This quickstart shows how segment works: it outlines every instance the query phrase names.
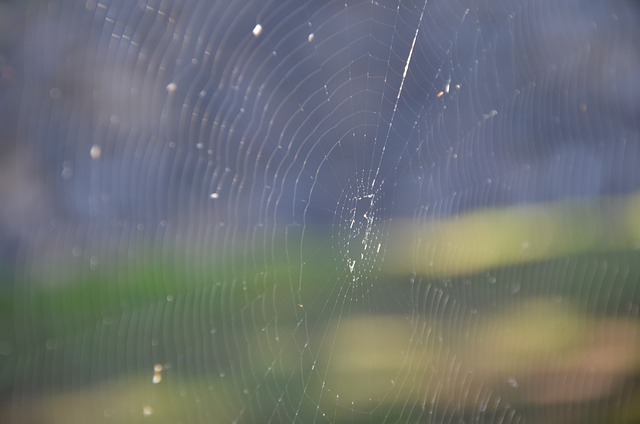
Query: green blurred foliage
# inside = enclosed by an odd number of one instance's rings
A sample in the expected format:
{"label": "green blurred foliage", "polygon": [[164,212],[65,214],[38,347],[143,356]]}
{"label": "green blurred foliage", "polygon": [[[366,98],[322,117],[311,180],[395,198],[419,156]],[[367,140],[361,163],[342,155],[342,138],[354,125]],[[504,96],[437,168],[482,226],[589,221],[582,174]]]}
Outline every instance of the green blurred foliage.
{"label": "green blurred foliage", "polygon": [[[391,241],[381,277],[358,309],[356,294],[339,291],[355,283],[347,271],[340,273],[325,232],[308,228],[300,249],[300,234],[289,233],[273,240],[273,251],[239,249],[204,258],[189,252],[158,251],[141,243],[129,254],[111,258],[99,267],[58,265],[55,276],[24,273],[0,292],[0,388],[7,396],[0,408],[2,422],[80,423],[85,422],[287,422],[389,422],[446,419],[472,420],[490,414],[517,413],[529,422],[635,422],[639,420],[637,379],[640,367],[639,291],[640,257],[637,251],[638,201],[634,196],[620,199],[479,212],[407,231],[406,222],[391,227]],[[531,257],[510,250],[528,241],[537,253]],[[472,262],[455,262],[464,247]]]}

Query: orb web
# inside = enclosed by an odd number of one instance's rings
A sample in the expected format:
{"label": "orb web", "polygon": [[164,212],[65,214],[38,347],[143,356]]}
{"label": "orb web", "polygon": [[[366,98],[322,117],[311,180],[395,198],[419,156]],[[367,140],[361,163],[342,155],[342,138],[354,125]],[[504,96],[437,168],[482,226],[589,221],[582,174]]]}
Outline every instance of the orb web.
{"label": "orb web", "polygon": [[[637,320],[639,299],[634,283],[640,274],[632,256],[572,258],[585,250],[518,224],[531,222],[584,243],[608,242],[604,235],[581,235],[579,226],[625,210],[617,205],[596,213],[587,208],[573,227],[561,207],[529,211],[527,205],[633,193],[638,187],[638,86],[635,76],[640,60],[631,40],[636,36],[634,6],[626,2],[437,0],[254,1],[88,0],[29,4],[24,39],[24,74],[18,126],[22,137],[37,156],[49,193],[41,218],[21,234],[17,283],[53,291],[18,293],[10,354],[14,411],[22,411],[22,398],[56,398],[57,394],[88,390],[100,416],[133,419],[163,414],[184,422],[497,422],[512,423],[559,419],[553,406],[534,411],[530,403],[544,404],[544,378],[533,377],[511,363],[489,366],[492,355],[508,358],[515,350],[494,316],[498,310],[518,326],[537,313],[570,322],[561,300],[587,312]],[[584,409],[602,417],[614,405],[630,405],[637,392],[627,380],[613,379],[617,393],[596,398]],[[578,370],[567,377],[598,384],[608,379]],[[516,240],[501,238],[496,221],[512,230]],[[550,357],[551,377],[562,367]],[[128,400],[117,399],[117,391],[132,394]]]}

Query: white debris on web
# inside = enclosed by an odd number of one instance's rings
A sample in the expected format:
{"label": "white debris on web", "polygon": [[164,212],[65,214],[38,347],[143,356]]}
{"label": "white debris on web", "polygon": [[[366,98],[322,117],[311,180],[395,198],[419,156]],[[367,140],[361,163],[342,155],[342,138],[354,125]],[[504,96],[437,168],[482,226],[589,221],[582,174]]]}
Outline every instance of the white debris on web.
{"label": "white debris on web", "polygon": [[95,160],[99,159],[101,157],[102,151],[100,146],[98,145],[93,145],[90,150],[90,157]]}
{"label": "white debris on web", "polygon": [[154,365],[154,374],[152,380],[153,385],[154,384],[159,384],[162,380],[162,373],[164,369],[164,366],[159,363]]}
{"label": "white debris on web", "polygon": [[255,37],[259,37],[262,34],[263,28],[261,24],[255,24],[257,25],[253,28],[252,32]]}

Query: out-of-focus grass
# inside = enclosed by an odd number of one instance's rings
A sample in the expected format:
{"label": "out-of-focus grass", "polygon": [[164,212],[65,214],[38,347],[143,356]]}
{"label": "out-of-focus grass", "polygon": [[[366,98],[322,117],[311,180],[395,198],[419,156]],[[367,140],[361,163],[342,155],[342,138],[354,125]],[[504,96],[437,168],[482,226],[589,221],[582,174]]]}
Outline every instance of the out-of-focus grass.
{"label": "out-of-focus grass", "polygon": [[[481,211],[439,221],[391,222],[380,279],[373,283],[352,280],[345,269],[342,275],[328,232],[307,227],[302,244],[299,233],[289,233],[268,243],[272,250],[243,248],[205,257],[189,253],[154,252],[141,245],[133,257],[111,258],[112,266],[92,270],[61,266],[59,285],[20,281],[0,292],[0,384],[5,393],[15,392],[0,405],[0,417],[7,422],[230,422],[263,422],[266,411],[274,422],[287,422],[296,414],[306,420],[341,422],[415,421],[444,410],[462,419],[513,408],[531,422],[638,422],[640,415],[633,400],[638,398],[637,378],[640,373],[640,254],[640,195],[620,197]],[[163,381],[153,384],[153,364],[171,364]],[[384,314],[375,307],[377,300],[388,305],[409,300]],[[375,298],[384,287],[393,287],[393,298]],[[364,300],[370,308],[358,309],[351,302]]]}
{"label": "out-of-focus grass", "polygon": [[18,408],[0,410],[0,421],[4,423],[16,422],[62,424],[108,423],[179,423],[200,422],[214,423],[231,422],[242,407],[241,401],[229,390],[231,386],[217,381],[205,381],[194,379],[188,381],[153,384],[148,375],[134,375],[111,382],[105,382],[87,389],[36,396],[18,396],[13,400],[14,406],[23,405]]}
{"label": "out-of-focus grass", "polygon": [[[434,409],[439,405],[448,405],[461,415],[484,404],[484,409],[498,408],[500,402],[507,402],[515,408],[526,405],[544,408],[585,404],[616,396],[629,382],[629,377],[640,373],[640,323],[627,319],[593,319],[551,299],[536,299],[515,304],[507,310],[495,313],[485,319],[469,320],[443,338],[442,328],[447,325],[434,318],[423,318],[416,324],[401,316],[363,316],[335,323],[335,341],[323,355],[331,360],[325,383],[334,397],[324,396],[326,409],[339,402],[345,421],[352,408],[364,410],[372,405],[383,411],[399,406],[417,405],[425,410]],[[625,403],[624,408],[633,409],[633,404]],[[638,415],[624,422],[634,422]]]}
{"label": "out-of-focus grass", "polygon": [[[411,420],[442,408],[462,418],[480,410],[487,415],[533,407],[548,411],[564,408],[572,413],[557,419],[549,419],[549,412],[542,413],[545,422],[605,422],[607,417],[617,417],[617,422],[635,423],[638,417],[633,398],[638,396],[637,389],[629,390],[629,380],[640,371],[640,326],[637,320],[589,317],[552,299],[532,299],[482,318],[465,320],[455,331],[435,317],[420,317],[413,321],[402,315],[368,315],[339,317],[312,336],[324,340],[314,363],[315,376],[307,380],[300,369],[299,352],[293,345],[269,358],[260,355],[257,339],[251,342],[256,350],[254,364],[245,357],[240,363],[248,374],[264,372],[266,363],[289,362],[260,384],[268,384],[272,378],[282,380],[271,387],[271,395],[237,379],[214,376],[186,377],[175,372],[172,366],[122,377],[87,388],[20,396],[12,400],[14,410],[0,410],[0,417],[12,416],[14,422],[80,423],[85,422],[229,422],[258,422],[277,405],[270,403],[283,394],[304,419],[314,418],[315,402],[324,418],[319,421],[352,422],[355,416],[374,418],[374,422]],[[597,418],[588,416],[589,404],[617,396],[625,388],[629,397],[620,400],[618,408],[599,408]],[[268,412],[240,413],[249,401],[254,402],[257,391]],[[284,338],[294,333],[283,327]]]}
{"label": "out-of-focus grass", "polygon": [[446,278],[452,276],[475,273],[488,269],[522,263],[541,261],[571,255],[593,252],[618,251],[638,248],[640,244],[640,194],[626,196],[567,201],[549,204],[519,206],[500,209],[490,209],[473,212],[453,218],[423,222],[397,222],[391,230],[385,270],[393,274],[405,274],[416,271],[420,275]]}

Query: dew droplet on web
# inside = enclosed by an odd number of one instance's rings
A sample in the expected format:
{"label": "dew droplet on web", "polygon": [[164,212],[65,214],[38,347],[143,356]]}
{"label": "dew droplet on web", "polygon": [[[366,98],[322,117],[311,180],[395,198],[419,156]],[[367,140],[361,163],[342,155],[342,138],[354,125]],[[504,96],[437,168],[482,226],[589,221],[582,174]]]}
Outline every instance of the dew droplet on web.
{"label": "dew droplet on web", "polygon": [[55,87],[51,89],[50,88],[49,95],[53,100],[59,100],[62,96],[62,92],[60,88],[56,87]]}

